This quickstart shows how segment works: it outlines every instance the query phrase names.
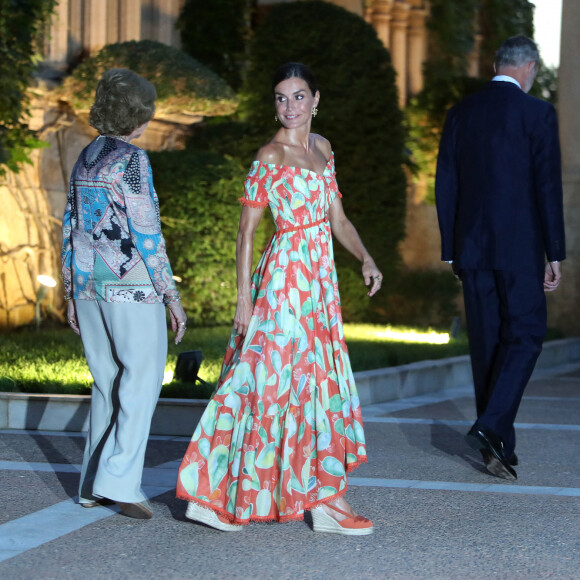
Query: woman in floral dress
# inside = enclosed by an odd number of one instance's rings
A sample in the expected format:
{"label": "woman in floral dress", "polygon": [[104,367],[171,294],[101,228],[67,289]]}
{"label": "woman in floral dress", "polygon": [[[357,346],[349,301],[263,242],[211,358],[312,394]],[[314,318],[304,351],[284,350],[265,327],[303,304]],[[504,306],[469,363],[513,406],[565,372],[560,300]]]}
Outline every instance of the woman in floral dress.
{"label": "woman in floral dress", "polygon": [[[335,175],[333,154],[328,140],[310,132],[312,117],[316,115],[320,96],[313,73],[301,63],[288,63],[277,70],[272,83],[279,129],[273,139],[260,149],[246,179],[237,244],[237,275],[238,297],[233,329],[216,391],[195,431],[180,468],[177,485],[177,496],[189,502],[186,517],[225,531],[238,531],[251,521],[286,521],[303,519],[306,509],[312,512],[314,530],[351,535],[372,534],[372,521],[357,515],[343,497],[347,487],[347,473],[367,461],[360,405],[345,343],[333,249],[333,237],[362,262],[362,274],[370,297],[380,289],[382,276],[343,210]],[[251,260],[255,232],[265,207],[269,206],[277,228],[252,277]]]}

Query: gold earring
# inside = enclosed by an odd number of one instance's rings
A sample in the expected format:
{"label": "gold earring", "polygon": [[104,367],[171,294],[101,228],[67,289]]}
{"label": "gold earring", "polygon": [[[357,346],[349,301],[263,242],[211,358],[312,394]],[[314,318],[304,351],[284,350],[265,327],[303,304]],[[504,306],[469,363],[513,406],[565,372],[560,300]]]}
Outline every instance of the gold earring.
{"label": "gold earring", "polygon": [[312,108],[312,117],[316,117],[318,113],[318,109],[316,106]]}

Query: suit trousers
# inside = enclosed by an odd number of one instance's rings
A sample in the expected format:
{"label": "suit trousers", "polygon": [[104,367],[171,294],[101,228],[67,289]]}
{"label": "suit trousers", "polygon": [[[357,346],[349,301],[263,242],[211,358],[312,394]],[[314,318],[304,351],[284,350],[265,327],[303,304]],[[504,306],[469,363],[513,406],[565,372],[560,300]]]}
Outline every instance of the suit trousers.
{"label": "suit trousers", "polygon": [[79,494],[81,503],[101,497],[129,503],[141,502],[146,499],[141,488],[141,483],[145,454],[152,418],[162,385],[167,353],[167,330],[164,304],[109,303],[102,301],[76,300],[75,305],[84,349],[88,365],[94,380],[92,391],[89,426],[82,467]]}
{"label": "suit trousers", "polygon": [[522,397],[542,348],[543,341],[546,333],[547,319],[546,299],[543,287],[543,277],[535,273],[491,270],[462,270],[459,275],[462,281],[476,402],[477,423],[495,432],[504,442],[506,456],[510,456],[515,448],[515,436],[514,423]]}

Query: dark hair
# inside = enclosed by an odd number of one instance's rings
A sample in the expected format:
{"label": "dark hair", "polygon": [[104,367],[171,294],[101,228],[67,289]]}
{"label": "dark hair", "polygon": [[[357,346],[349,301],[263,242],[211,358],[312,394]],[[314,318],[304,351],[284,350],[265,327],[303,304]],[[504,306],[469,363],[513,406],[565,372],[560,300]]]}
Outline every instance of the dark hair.
{"label": "dark hair", "polygon": [[318,83],[314,74],[306,65],[296,62],[290,62],[280,66],[272,77],[272,84],[271,86],[273,94],[276,86],[283,81],[292,78],[300,78],[306,82],[313,96],[318,90]]}
{"label": "dark hair", "polygon": [[506,67],[513,67],[518,68],[531,61],[539,65],[540,57],[536,43],[531,39],[523,35],[517,35],[506,40],[498,49],[496,53],[494,62],[497,70]]}
{"label": "dark hair", "polygon": [[108,70],[103,74],[97,86],[94,103],[91,108],[88,122],[101,134],[109,134],[121,136],[129,135],[136,129],[151,119],[155,111],[154,101],[157,95],[154,86],[147,80],[128,69],[118,68]]}

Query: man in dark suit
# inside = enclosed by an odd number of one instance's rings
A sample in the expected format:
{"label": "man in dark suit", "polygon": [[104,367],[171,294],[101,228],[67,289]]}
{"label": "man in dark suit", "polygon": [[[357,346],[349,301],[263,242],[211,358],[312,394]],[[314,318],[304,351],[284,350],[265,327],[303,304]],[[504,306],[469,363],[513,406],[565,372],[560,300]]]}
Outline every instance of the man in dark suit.
{"label": "man in dark suit", "polygon": [[507,39],[497,51],[494,66],[496,75],[485,88],[454,106],[448,113],[440,144],[436,182],[436,201],[442,244],[442,260],[452,263],[454,272],[462,280],[475,391],[477,420],[465,438],[471,447],[480,451],[489,473],[506,479],[517,479],[514,422],[522,396],[541,350],[546,330],[546,301],[544,292],[555,290],[561,279],[561,262],[565,255],[560,152],[556,111],[551,104],[528,95],[539,66],[539,52],[534,42],[522,35]]}

